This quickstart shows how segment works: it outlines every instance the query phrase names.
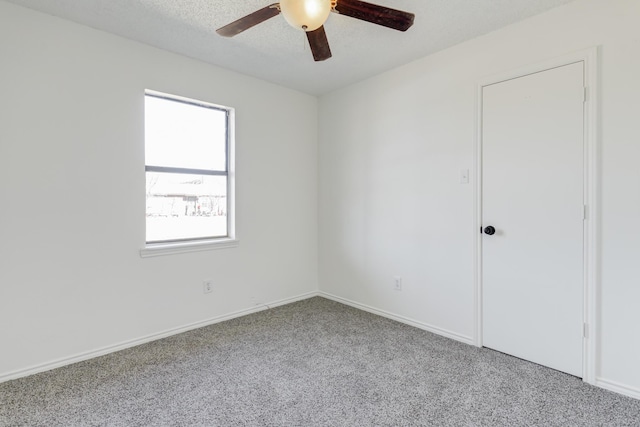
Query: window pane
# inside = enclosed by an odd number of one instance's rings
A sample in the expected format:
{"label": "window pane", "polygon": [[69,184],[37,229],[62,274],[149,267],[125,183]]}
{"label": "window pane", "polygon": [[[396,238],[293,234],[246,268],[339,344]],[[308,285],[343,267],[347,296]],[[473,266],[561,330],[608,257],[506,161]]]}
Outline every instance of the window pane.
{"label": "window pane", "polygon": [[145,99],[145,147],[146,165],[194,169],[203,169],[225,171],[227,162],[226,153],[227,126],[226,111],[147,95]]}
{"label": "window pane", "polygon": [[218,176],[146,172],[146,242],[154,242],[227,236],[227,176]]}

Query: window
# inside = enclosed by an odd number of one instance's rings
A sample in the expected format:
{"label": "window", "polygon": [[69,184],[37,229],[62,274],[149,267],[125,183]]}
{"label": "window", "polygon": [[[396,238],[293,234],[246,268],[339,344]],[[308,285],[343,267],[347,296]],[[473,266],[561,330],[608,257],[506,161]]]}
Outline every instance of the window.
{"label": "window", "polygon": [[197,101],[155,92],[147,91],[145,95],[145,162],[146,184],[146,238],[147,248],[173,246],[194,243],[203,244],[234,239],[232,211],[232,188],[229,171],[231,163],[230,158],[232,109]]}

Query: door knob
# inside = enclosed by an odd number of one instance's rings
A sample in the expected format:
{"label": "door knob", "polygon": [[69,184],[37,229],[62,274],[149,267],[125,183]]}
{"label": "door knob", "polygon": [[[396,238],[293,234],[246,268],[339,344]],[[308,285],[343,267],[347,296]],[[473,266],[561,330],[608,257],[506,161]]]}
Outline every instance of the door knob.
{"label": "door knob", "polygon": [[488,235],[492,235],[495,234],[496,230],[493,226],[488,226],[484,228],[484,233]]}

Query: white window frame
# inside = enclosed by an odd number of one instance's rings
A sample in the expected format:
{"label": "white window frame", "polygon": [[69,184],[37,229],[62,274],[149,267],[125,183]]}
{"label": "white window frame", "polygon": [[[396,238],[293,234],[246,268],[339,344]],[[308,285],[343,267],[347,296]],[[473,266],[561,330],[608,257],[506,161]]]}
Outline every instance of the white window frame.
{"label": "white window frame", "polygon": [[[198,106],[227,111],[227,139],[226,143],[227,163],[227,236],[220,237],[204,238],[165,242],[158,242],[150,243],[146,242],[146,231],[144,235],[144,244],[140,252],[142,258],[182,253],[237,247],[239,243],[237,236],[235,202],[235,110],[229,107],[152,90],[145,90],[144,96],[151,96]],[[180,168],[162,168],[146,165],[146,160],[143,171],[144,176],[151,167],[152,171],[162,172]],[[145,230],[146,228],[146,216],[145,218]]]}

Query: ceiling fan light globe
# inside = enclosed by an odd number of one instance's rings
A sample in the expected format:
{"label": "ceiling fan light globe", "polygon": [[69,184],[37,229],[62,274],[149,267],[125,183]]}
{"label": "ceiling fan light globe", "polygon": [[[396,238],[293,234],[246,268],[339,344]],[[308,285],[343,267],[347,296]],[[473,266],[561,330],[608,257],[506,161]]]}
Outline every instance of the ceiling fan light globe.
{"label": "ceiling fan light globe", "polygon": [[331,11],[331,0],[280,0],[280,9],[286,21],[295,28],[302,29],[307,32],[316,30],[324,24],[328,17]]}

